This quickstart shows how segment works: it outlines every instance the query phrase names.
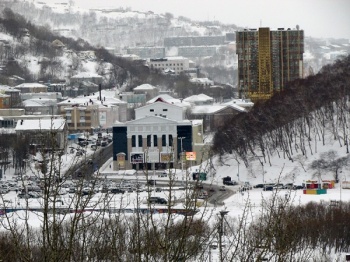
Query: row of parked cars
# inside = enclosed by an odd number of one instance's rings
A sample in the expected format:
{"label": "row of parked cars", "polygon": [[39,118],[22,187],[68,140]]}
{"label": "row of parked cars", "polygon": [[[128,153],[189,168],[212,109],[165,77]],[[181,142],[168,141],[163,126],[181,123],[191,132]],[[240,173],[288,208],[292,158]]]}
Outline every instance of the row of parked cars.
{"label": "row of parked cars", "polygon": [[256,188],[261,188],[265,191],[270,191],[282,189],[296,190],[300,189],[304,189],[304,186],[300,185],[295,185],[292,183],[283,184],[281,183],[273,183],[271,184],[258,184],[253,187]]}

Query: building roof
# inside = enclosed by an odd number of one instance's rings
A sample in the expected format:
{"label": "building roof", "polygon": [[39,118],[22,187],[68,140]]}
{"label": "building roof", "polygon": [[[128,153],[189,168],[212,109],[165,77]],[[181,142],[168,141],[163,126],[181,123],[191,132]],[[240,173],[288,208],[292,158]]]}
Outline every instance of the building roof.
{"label": "building roof", "polygon": [[28,99],[23,101],[22,104],[26,107],[45,107],[55,105],[57,104],[57,100],[55,99],[41,99],[35,98],[33,99]]}
{"label": "building roof", "polygon": [[102,78],[102,76],[94,73],[86,72],[82,72],[78,74],[71,77],[73,79],[88,78]]}
{"label": "building roof", "polygon": [[87,96],[80,96],[73,98],[69,98],[57,104],[60,105],[77,105],[75,104],[82,105],[88,105],[92,104],[91,101],[92,101],[94,105],[101,105],[99,104],[108,105],[114,105],[125,104],[127,103],[115,97],[111,97],[111,96],[116,94],[110,91],[103,90],[101,91],[102,101],[103,99],[102,104],[100,100],[98,100],[99,94],[99,92],[94,93],[93,95]]}
{"label": "building roof", "polygon": [[171,96],[167,94],[162,94],[153,98],[146,102],[146,104],[151,104],[157,102],[155,101],[160,101],[162,100],[170,104],[173,104],[182,107],[190,107],[190,103],[187,102],[181,99],[174,98]]}
{"label": "building roof", "polygon": [[27,130],[38,131],[43,130],[41,131],[58,130],[63,130],[65,126],[66,122],[66,120],[62,118],[57,118],[59,119],[30,119],[20,120],[18,121],[16,126],[15,131],[23,131]]}
{"label": "building roof", "polygon": [[214,114],[219,112],[227,108],[232,108],[237,111],[240,112],[244,112],[248,111],[244,108],[239,106],[229,105],[219,104],[221,105],[203,105],[195,106],[191,109],[191,113],[194,114],[200,115],[201,114]]}
{"label": "building roof", "polygon": [[203,94],[198,94],[200,95],[195,95],[185,98],[184,101],[193,103],[198,102],[205,102],[209,101],[213,102],[214,100],[215,99],[207,95]]}
{"label": "building roof", "polygon": [[250,108],[254,106],[254,104],[251,100],[247,99],[233,99],[230,101],[223,104],[225,105],[238,106],[244,108]]}
{"label": "building roof", "polygon": [[0,92],[15,92],[19,93],[21,91],[18,89],[16,89],[13,87],[5,85],[0,85]]}
{"label": "building roof", "polygon": [[133,89],[134,91],[137,90],[153,90],[157,88],[149,84],[143,84],[139,86],[138,86]]}
{"label": "building roof", "polygon": [[47,86],[39,83],[23,83],[21,84],[16,86],[16,88],[41,88],[46,87],[47,89]]}

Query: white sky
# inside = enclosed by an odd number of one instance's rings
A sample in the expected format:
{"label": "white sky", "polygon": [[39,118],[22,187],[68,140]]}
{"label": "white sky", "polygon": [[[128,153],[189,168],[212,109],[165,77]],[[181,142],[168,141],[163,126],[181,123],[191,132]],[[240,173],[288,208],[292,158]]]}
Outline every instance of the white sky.
{"label": "white sky", "polygon": [[350,0],[165,0],[88,0],[74,0],[76,6],[87,8],[106,7],[130,7],[136,11],[152,11],[160,14],[168,12],[178,16],[182,15],[193,20],[217,20],[224,23],[233,23],[239,26],[253,28],[258,28],[260,25],[274,29],[279,27],[294,28],[298,24],[305,32],[306,36],[329,38],[329,37],[350,39]]}

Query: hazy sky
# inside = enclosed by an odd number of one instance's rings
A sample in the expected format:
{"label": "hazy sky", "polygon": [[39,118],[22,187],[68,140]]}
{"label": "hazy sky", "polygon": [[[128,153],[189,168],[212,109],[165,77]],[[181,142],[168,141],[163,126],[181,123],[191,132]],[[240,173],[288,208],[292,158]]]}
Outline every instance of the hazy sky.
{"label": "hazy sky", "polygon": [[132,10],[143,11],[151,11],[162,14],[168,12],[178,16],[182,15],[193,20],[217,20],[224,23],[233,23],[239,26],[251,28],[258,28],[260,25],[274,29],[279,27],[290,28],[294,28],[298,24],[305,32],[305,36],[320,37],[326,37],[345,38],[350,39],[350,0],[74,0],[75,5],[85,7],[131,7]]}

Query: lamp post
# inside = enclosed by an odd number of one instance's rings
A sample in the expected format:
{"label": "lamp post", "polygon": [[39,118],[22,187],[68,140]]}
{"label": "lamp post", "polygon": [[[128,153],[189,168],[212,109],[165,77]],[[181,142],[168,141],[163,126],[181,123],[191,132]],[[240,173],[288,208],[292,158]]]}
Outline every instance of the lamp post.
{"label": "lamp post", "polygon": [[223,211],[225,210],[221,211],[220,212],[220,217],[219,234],[219,247],[220,257],[220,261],[223,261],[223,255],[222,248],[223,246],[222,239],[224,232],[224,222],[223,224],[226,215],[227,215],[229,211]]}
{"label": "lamp post", "polygon": [[182,181],[182,185],[183,183],[184,178],[183,171],[183,139],[185,139],[185,137],[178,137],[179,141],[180,139],[181,151],[180,155],[181,157],[181,167]]}

